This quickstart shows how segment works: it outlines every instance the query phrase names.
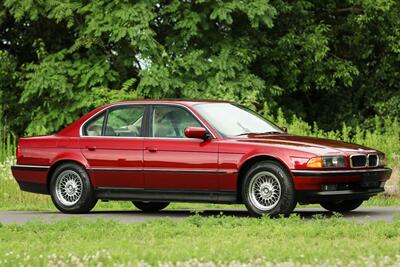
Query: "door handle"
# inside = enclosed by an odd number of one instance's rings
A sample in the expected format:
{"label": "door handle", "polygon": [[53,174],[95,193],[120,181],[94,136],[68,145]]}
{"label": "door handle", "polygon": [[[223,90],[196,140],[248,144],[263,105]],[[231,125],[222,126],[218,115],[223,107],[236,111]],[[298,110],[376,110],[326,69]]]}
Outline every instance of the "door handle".
{"label": "door handle", "polygon": [[146,149],[150,152],[157,152],[158,151],[157,147],[147,147]]}
{"label": "door handle", "polygon": [[86,148],[90,151],[95,151],[96,149],[96,147],[94,146],[87,146]]}

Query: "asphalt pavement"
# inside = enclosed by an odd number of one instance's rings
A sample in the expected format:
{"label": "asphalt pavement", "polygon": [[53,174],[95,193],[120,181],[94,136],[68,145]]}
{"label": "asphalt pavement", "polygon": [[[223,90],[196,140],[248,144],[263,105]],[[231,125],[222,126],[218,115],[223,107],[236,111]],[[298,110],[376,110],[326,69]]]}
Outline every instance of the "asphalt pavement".
{"label": "asphalt pavement", "polygon": [[[140,223],[151,220],[155,220],[165,218],[176,220],[184,219],[195,214],[189,210],[167,210],[169,209],[155,213],[145,213],[135,210],[131,211],[127,210],[109,211],[96,211],[86,214],[65,214],[54,211],[0,211],[0,223],[4,224],[8,224],[12,223],[21,224],[33,221],[37,221],[51,223],[61,220],[71,218],[80,218],[92,220],[102,219],[105,220],[114,220],[123,223]],[[343,216],[346,220],[350,220],[358,222],[378,221],[380,220],[388,222],[392,221],[395,216],[400,217],[400,207],[369,207],[367,208],[360,208],[354,211],[343,214]],[[222,215],[240,217],[249,217],[248,212],[244,209],[210,209],[199,212],[200,216],[209,216]],[[315,216],[329,218],[334,215],[330,212],[320,208],[297,208],[294,212],[306,220],[313,219]]]}

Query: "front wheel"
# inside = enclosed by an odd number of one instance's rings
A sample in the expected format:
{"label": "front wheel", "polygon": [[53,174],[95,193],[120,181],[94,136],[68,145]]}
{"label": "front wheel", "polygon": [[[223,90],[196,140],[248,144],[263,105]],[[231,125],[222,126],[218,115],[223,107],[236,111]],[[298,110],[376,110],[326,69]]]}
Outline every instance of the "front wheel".
{"label": "front wheel", "polygon": [[335,212],[346,212],[354,210],[361,206],[364,200],[360,200],[356,199],[357,200],[346,200],[335,202],[324,202],[319,204],[325,209]]}
{"label": "front wheel", "polygon": [[94,207],[98,200],[95,197],[93,188],[88,175],[84,168],[74,163],[66,163],[59,166],[54,172],[51,178],[50,185],[50,193],[53,204],[63,213],[87,213]]}
{"label": "front wheel", "polygon": [[137,201],[133,201],[134,206],[141,210],[145,212],[156,212],[161,210],[167,207],[170,203],[168,202],[149,202]]}
{"label": "front wheel", "polygon": [[290,214],[296,206],[295,191],[291,177],[284,167],[279,163],[272,161],[263,161],[255,164],[249,169],[244,178],[242,186],[242,199],[248,210],[252,215],[257,216],[265,215],[274,216],[281,214],[286,216]]}

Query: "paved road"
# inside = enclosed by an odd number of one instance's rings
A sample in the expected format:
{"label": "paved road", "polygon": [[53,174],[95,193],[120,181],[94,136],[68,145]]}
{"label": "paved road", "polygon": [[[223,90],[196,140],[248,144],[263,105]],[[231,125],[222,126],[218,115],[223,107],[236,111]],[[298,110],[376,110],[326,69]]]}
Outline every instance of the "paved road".
{"label": "paved road", "polygon": [[[57,212],[43,211],[0,211],[0,223],[6,224],[13,223],[22,224],[31,221],[39,221],[49,223],[68,218],[74,218],[76,217],[95,220],[100,218],[106,220],[116,220],[125,223],[138,223],[162,218],[181,219],[191,216],[193,213],[188,210],[167,210],[156,213],[143,213],[139,211],[97,211],[81,215],[68,215]],[[360,208],[353,212],[344,214],[344,219],[360,222],[374,221],[381,220],[389,222],[393,220],[394,216],[400,216],[400,207],[395,207],[385,208],[377,207],[375,208]],[[250,215],[244,209],[220,210],[213,210],[211,209],[201,212],[201,216],[209,216],[223,214],[228,216],[247,217]],[[331,217],[332,213],[319,208],[300,208],[295,210],[295,212],[305,219],[310,219],[317,215],[321,215],[327,218]]]}

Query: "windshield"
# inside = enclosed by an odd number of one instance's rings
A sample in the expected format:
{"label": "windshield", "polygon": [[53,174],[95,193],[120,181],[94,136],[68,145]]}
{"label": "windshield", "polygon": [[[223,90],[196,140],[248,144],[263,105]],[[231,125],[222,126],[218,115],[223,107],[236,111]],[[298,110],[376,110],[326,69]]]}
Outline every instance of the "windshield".
{"label": "windshield", "polygon": [[203,104],[198,104],[193,107],[202,117],[210,123],[212,127],[218,131],[223,137],[230,137],[253,133],[284,133],[279,127],[268,121],[249,109],[229,103],[201,103]]}

